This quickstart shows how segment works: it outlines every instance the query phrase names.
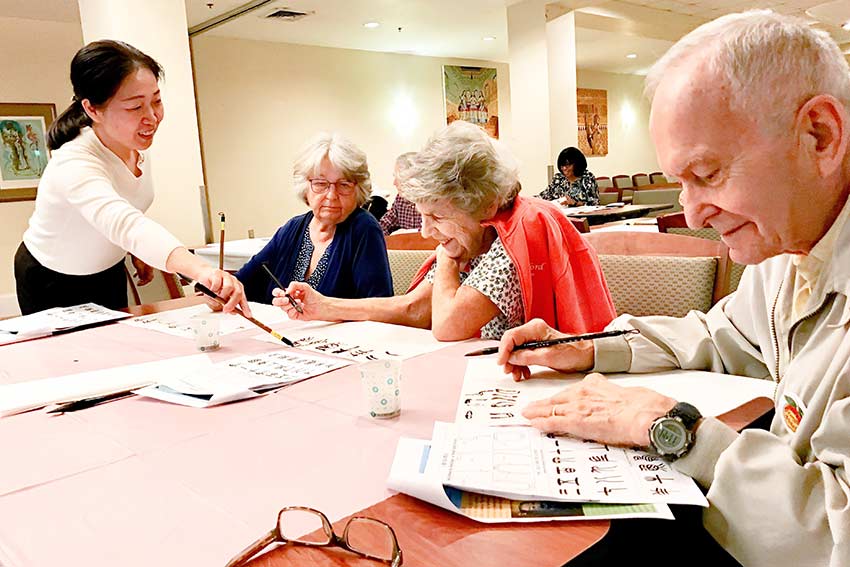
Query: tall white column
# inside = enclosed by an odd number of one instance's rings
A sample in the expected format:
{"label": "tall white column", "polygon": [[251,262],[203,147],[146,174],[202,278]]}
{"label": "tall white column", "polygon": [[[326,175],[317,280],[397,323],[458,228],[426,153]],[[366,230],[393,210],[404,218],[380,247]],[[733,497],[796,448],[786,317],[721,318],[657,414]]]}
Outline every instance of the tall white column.
{"label": "tall white column", "polygon": [[548,163],[555,165],[558,153],[565,147],[578,145],[576,54],[575,12],[569,12],[547,22],[546,29],[548,61],[549,115],[550,145],[552,154]]}
{"label": "tall white column", "polygon": [[149,213],[188,245],[202,244],[204,236],[198,188],[203,182],[200,148],[184,0],[78,0],[82,25],[83,39],[87,43],[101,39],[113,39],[129,43],[157,60],[163,68],[165,77],[161,84],[165,113],[165,119],[157,133],[149,154],[156,196]]}
{"label": "tall white column", "polygon": [[545,0],[526,0],[507,7],[512,129],[507,141],[521,163],[520,176],[524,194],[534,194],[546,188],[547,180],[546,166],[550,163],[550,113]]}

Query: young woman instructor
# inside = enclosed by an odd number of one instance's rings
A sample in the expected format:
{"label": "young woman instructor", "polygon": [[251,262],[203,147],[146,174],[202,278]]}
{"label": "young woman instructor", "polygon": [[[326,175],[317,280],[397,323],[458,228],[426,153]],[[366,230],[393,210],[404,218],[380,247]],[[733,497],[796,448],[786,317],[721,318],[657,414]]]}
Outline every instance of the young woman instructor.
{"label": "young woman instructor", "polygon": [[164,114],[158,82],[163,70],[155,60],[129,45],[115,41],[97,41],[84,46],[71,61],[71,75],[75,99],[50,128],[47,141],[53,155],[39,183],[34,212],[14,260],[17,296],[23,315],[52,307],[94,302],[111,308],[127,307],[124,256],[129,251],[142,282],[151,280],[152,267],[193,277],[228,300],[225,311],[233,310],[237,304],[248,310],[241,283],[226,272],[218,270],[191,254],[171,232],[144,215],[153,200],[152,176],[141,152],[149,148]]}

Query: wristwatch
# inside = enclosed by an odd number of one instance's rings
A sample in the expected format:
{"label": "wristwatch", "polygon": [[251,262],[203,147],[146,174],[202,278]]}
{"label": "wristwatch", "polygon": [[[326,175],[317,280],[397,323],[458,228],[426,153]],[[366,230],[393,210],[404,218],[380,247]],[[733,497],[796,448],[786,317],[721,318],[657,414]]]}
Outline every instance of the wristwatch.
{"label": "wristwatch", "polygon": [[694,442],[695,437],[694,433],[697,423],[702,417],[698,409],[688,403],[678,402],[666,415],[654,420],[649,429],[649,436],[651,447],[656,453],[666,460],[673,461],[687,454]]}

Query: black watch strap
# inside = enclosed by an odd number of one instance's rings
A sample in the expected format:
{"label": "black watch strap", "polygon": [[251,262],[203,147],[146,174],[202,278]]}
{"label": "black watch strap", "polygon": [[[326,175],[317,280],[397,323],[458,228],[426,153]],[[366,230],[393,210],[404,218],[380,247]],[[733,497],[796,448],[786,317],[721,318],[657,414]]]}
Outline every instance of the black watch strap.
{"label": "black watch strap", "polygon": [[702,417],[698,409],[692,405],[685,402],[678,402],[666,415],[669,417],[678,417],[689,431],[693,431],[696,424]]}

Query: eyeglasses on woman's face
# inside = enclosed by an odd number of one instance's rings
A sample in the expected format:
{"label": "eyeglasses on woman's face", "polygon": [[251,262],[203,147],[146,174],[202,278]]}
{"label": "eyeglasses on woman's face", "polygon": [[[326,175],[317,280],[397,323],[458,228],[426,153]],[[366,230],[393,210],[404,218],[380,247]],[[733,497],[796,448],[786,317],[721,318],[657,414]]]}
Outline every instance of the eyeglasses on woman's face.
{"label": "eyeglasses on woman's face", "polygon": [[343,179],[335,182],[331,182],[325,179],[318,178],[316,179],[310,179],[309,181],[312,192],[318,194],[325,194],[333,185],[338,195],[348,196],[354,193],[357,187],[356,183]]}
{"label": "eyeglasses on woman's face", "polygon": [[328,518],[320,511],[306,507],[295,506],[283,508],[279,513],[276,527],[249,546],[229,562],[226,567],[237,567],[243,565],[270,544],[275,542],[286,544],[316,547],[340,547],[365,558],[375,560],[394,567],[402,567],[402,553],[395,534],[389,525],[376,519],[359,516],[350,518],[345,525],[341,537],[336,534]]}

